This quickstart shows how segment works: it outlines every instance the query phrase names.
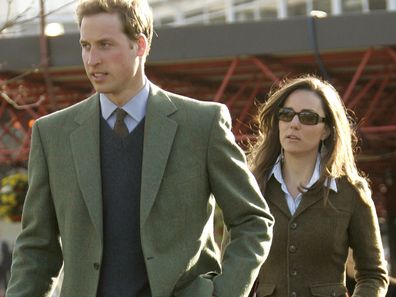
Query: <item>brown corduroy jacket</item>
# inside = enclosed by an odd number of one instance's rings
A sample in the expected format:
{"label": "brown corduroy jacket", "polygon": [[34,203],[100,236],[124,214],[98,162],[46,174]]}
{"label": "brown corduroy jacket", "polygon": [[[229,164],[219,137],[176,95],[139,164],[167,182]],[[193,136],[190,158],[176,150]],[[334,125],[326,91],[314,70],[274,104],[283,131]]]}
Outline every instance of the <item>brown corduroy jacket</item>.
{"label": "brown corduroy jacket", "polygon": [[257,297],[308,297],[313,296],[330,297],[347,296],[347,291],[345,285],[345,265],[349,247],[353,248],[357,282],[353,297],[383,297],[386,293],[388,281],[386,267],[378,222],[373,201],[365,202],[351,184],[345,179],[337,180],[337,192],[330,191],[329,200],[334,207],[324,205],[323,196],[323,191],[309,191],[304,194],[296,213],[292,216],[289,210],[280,185],[275,178],[271,177],[268,182],[265,196],[269,204],[271,211],[275,218],[274,235],[269,257],[261,268],[257,293]]}

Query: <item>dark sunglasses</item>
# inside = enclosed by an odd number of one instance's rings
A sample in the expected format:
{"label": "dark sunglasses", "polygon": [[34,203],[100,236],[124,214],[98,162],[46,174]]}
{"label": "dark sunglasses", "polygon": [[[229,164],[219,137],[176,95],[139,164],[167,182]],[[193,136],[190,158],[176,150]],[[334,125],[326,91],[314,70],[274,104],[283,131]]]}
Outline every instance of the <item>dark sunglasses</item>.
{"label": "dark sunglasses", "polygon": [[278,112],[278,119],[285,122],[291,122],[295,115],[298,115],[299,120],[301,124],[308,125],[315,125],[322,122],[325,122],[326,118],[322,117],[320,117],[317,113],[310,111],[304,110],[300,112],[295,112],[293,109],[289,108],[280,108]]}

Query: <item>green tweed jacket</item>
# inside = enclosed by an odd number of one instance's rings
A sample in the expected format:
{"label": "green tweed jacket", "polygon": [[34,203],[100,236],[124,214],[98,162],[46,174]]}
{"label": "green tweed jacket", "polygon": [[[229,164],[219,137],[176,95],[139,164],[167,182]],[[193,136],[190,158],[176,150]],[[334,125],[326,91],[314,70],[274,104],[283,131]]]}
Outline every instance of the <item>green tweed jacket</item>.
{"label": "green tweed jacket", "polygon": [[[248,171],[243,152],[237,145],[230,130],[231,120],[228,110],[220,104],[197,101],[166,92],[151,83],[145,122],[140,209],[141,241],[152,297],[210,297],[214,294],[218,297],[246,297],[262,263],[268,254],[272,235],[273,219],[252,174]],[[17,240],[13,256],[12,272],[6,297],[38,297],[49,296],[53,278],[57,276],[63,264],[64,278],[60,297],[96,297],[103,247],[101,176],[99,145],[99,128],[100,110],[98,94],[66,109],[41,118],[34,124],[29,165],[29,188],[23,214],[23,229]],[[232,234],[232,239],[224,255],[222,265],[213,238],[213,216],[215,200],[224,212],[225,221]]]}
{"label": "green tweed jacket", "polygon": [[313,297],[345,297],[347,292],[345,285],[345,265],[349,247],[353,248],[357,282],[353,297],[385,297],[388,281],[386,267],[375,208],[372,201],[364,202],[358,193],[346,179],[337,180],[337,192],[330,191],[329,199],[333,207],[324,206],[322,191],[314,192],[310,191],[304,194],[296,213],[292,216],[289,210],[279,183],[273,176],[269,180],[265,194],[271,210],[275,218],[274,235],[269,257],[260,270],[259,278],[258,297]]}

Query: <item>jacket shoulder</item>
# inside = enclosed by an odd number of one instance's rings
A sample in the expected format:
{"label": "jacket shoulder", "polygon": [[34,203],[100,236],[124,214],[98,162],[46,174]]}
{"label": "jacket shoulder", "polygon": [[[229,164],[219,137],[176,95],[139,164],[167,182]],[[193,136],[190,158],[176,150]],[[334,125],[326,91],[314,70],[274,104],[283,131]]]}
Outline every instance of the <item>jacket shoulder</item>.
{"label": "jacket shoulder", "polygon": [[159,88],[158,86],[152,85],[153,91],[155,94],[167,97],[177,108],[187,108],[196,109],[197,111],[201,110],[205,111],[212,110],[217,111],[220,109],[225,108],[227,109],[225,105],[221,103],[210,101],[204,100],[200,100],[186,96],[178,94]]}
{"label": "jacket shoulder", "polygon": [[81,101],[63,109],[56,111],[41,117],[37,119],[35,124],[41,126],[39,127],[44,127],[48,125],[51,126],[56,126],[61,125],[73,119],[80,113],[88,112],[95,107],[95,104],[99,104],[95,94]]}
{"label": "jacket shoulder", "polygon": [[336,180],[337,184],[337,193],[334,194],[339,198],[337,200],[343,205],[349,205],[350,208],[354,209],[358,205],[372,205],[373,201],[371,196],[371,192],[369,190],[368,192],[358,188],[358,186],[354,185],[349,181],[347,177],[344,176]]}

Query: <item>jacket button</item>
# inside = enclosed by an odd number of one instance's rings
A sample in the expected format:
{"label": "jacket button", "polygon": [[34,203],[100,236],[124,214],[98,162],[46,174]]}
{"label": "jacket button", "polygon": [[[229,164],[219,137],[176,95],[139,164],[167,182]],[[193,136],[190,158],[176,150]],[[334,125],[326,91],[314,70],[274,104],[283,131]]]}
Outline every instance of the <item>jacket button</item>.
{"label": "jacket button", "polygon": [[291,291],[290,297],[297,297],[297,293],[293,291],[292,293]]}
{"label": "jacket button", "polygon": [[100,264],[98,263],[94,263],[93,266],[95,270],[99,270],[100,268]]}
{"label": "jacket button", "polygon": [[290,226],[292,230],[295,230],[297,228],[297,224],[298,223],[294,222],[293,223],[292,222]]}
{"label": "jacket button", "polygon": [[297,274],[297,270],[293,270],[290,272],[291,276],[297,276],[298,272]]}
{"label": "jacket button", "polygon": [[294,245],[290,245],[289,248],[289,252],[291,253],[295,253],[297,251],[297,247]]}

